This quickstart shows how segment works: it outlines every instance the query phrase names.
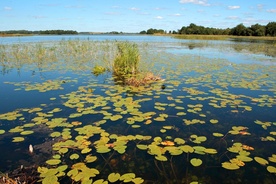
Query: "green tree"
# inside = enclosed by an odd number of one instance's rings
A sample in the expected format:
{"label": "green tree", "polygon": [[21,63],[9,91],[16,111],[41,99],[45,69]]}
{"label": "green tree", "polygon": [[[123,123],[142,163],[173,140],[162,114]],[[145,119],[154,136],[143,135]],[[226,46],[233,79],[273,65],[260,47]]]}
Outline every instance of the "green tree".
{"label": "green tree", "polygon": [[276,22],[269,22],[266,26],[266,35],[269,36],[276,36]]}
{"label": "green tree", "polygon": [[231,33],[229,34],[240,36],[246,36],[247,34],[247,28],[242,24],[237,25],[236,27],[232,28]]}
{"label": "green tree", "polygon": [[254,24],[256,25],[253,25],[249,28],[252,30],[253,34],[251,35],[256,36],[265,36],[266,31],[266,27],[259,24]]}

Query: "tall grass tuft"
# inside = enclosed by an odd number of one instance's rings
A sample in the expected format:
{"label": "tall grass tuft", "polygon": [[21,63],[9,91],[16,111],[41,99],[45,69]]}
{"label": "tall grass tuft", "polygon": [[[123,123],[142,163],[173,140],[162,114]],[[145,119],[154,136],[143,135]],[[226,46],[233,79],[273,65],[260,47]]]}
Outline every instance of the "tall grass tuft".
{"label": "tall grass tuft", "polygon": [[136,74],[138,71],[138,66],[140,59],[140,55],[138,47],[138,45],[134,43],[131,43],[127,41],[123,42],[117,42],[117,54],[115,57],[113,65],[113,71],[115,75],[119,76],[123,76],[131,74]]}

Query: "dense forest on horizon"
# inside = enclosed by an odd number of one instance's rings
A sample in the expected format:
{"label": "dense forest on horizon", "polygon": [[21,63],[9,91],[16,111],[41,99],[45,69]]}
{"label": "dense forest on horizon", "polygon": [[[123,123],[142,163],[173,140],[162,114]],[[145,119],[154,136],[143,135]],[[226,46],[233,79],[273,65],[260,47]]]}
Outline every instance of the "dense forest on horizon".
{"label": "dense forest on horizon", "polygon": [[36,31],[20,30],[11,30],[7,31],[0,31],[0,34],[46,34],[55,35],[72,34],[78,34],[78,32],[73,30],[44,30]]}
{"label": "dense forest on horizon", "polygon": [[[213,28],[201,26],[195,25],[197,24],[191,23],[188,27],[184,26],[178,30],[176,31],[169,31],[168,33],[171,34],[184,34],[191,35],[189,34],[200,35],[224,35],[245,36],[276,36],[276,22],[270,22],[266,25],[255,24],[248,27],[244,26],[243,24],[239,24],[233,28],[221,29],[217,28]],[[165,34],[167,33],[165,30],[159,29],[155,29],[151,28],[146,31],[141,31],[140,34]]]}
{"label": "dense forest on horizon", "polygon": [[[276,22],[270,22],[266,25],[261,25],[257,23],[248,27],[244,26],[242,23],[232,28],[221,29],[219,28],[213,28],[196,25],[197,24],[192,23],[188,26],[184,26],[178,30],[177,31],[173,30],[168,32],[162,29],[157,29],[151,28],[146,31],[145,30],[140,32],[140,34],[170,34],[193,35],[223,35],[246,36],[276,36]],[[94,33],[86,32],[82,32],[78,33],[77,31],[71,30],[42,30],[38,31],[18,30],[11,30],[7,31],[0,31],[0,35],[3,35],[8,34],[6,35],[15,34],[26,34],[51,35],[77,34],[92,34]],[[113,32],[100,33],[103,34],[126,34],[122,32],[113,31]]]}

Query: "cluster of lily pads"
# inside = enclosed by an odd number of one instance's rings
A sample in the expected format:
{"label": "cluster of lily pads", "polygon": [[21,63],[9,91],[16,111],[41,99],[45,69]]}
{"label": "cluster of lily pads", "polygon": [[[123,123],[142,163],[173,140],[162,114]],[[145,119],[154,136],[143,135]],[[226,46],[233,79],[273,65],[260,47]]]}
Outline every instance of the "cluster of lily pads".
{"label": "cluster of lily pads", "polygon": [[[148,166],[144,170],[155,166],[158,180],[171,179],[176,182],[180,182],[185,178],[185,182],[194,183],[201,182],[203,177],[196,180],[187,175],[183,176],[183,169],[189,174],[200,174],[196,172],[196,168],[206,169],[210,164],[228,170],[237,170],[254,161],[265,167],[269,174],[275,174],[275,153],[273,149],[266,150],[270,156],[263,156],[257,143],[246,143],[252,139],[265,142],[273,148],[275,141],[276,123],[261,116],[257,118],[253,115],[261,109],[275,110],[276,102],[275,98],[276,94],[275,66],[235,64],[224,60],[212,60],[202,57],[198,60],[197,56],[181,56],[170,53],[157,53],[153,54],[141,53],[141,60],[152,61],[156,65],[155,69],[161,71],[166,81],[138,87],[117,85],[114,77],[110,74],[103,81],[90,74],[91,69],[84,74],[78,73],[79,78],[73,80],[66,78],[36,82],[19,82],[5,81],[4,85],[14,85],[16,92],[26,92],[34,89],[38,96],[40,92],[49,93],[54,90],[60,94],[49,99],[49,104],[41,104],[34,108],[17,109],[11,112],[5,112],[0,115],[1,127],[0,134],[9,137],[14,144],[18,144],[23,141],[32,142],[28,136],[37,134],[35,127],[43,127],[49,129],[49,137],[55,140],[51,148],[52,155],[39,166],[37,170],[40,175],[42,184],[57,183],[65,178],[82,183],[108,183],[123,182],[142,183],[149,179],[145,173],[138,171],[142,164]],[[65,47],[72,52],[71,59],[82,58],[81,54],[90,53],[88,48],[89,44],[79,42],[68,42]],[[75,85],[77,90],[65,90],[67,83]],[[126,169],[121,164],[131,162],[137,164]],[[4,123],[15,123],[15,127],[4,129]],[[255,131],[254,126],[260,127],[260,131]],[[236,118],[227,120],[223,116]],[[179,160],[182,164],[178,165],[174,160]],[[102,46],[109,43],[96,43]],[[66,68],[72,70],[73,66]],[[18,86],[23,90],[19,91]]]}

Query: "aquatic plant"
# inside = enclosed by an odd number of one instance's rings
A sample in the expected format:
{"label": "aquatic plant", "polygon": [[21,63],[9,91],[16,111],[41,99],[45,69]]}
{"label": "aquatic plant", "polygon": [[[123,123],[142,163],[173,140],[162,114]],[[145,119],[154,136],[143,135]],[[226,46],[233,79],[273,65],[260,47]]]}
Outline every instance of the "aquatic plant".
{"label": "aquatic plant", "polygon": [[120,76],[124,76],[130,74],[134,75],[135,74],[138,72],[138,67],[140,59],[140,55],[139,51],[138,46],[136,43],[132,43],[127,41],[123,42],[117,42],[116,44],[117,48],[117,52],[116,56],[114,60],[113,66],[113,70],[114,74]]}
{"label": "aquatic plant", "polygon": [[97,76],[104,73],[106,70],[107,69],[101,66],[95,65],[97,66],[94,66],[93,70],[92,68],[92,73],[96,76]]}

